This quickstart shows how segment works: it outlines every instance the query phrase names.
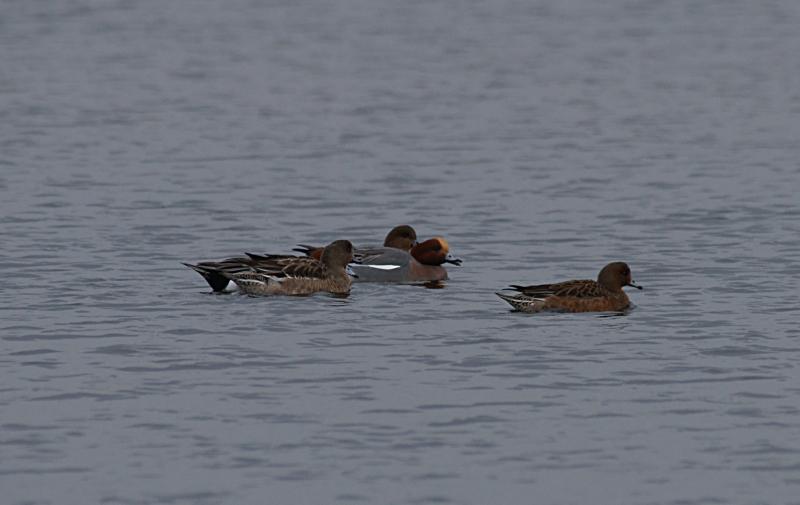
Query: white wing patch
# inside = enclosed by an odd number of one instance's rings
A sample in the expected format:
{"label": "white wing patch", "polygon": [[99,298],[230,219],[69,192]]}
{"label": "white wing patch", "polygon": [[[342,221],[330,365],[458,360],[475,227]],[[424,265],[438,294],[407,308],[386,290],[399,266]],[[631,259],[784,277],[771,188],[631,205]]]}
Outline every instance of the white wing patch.
{"label": "white wing patch", "polygon": [[399,265],[377,264],[357,264],[356,267],[359,268],[371,268],[380,270],[384,270],[388,271],[397,269],[402,267]]}

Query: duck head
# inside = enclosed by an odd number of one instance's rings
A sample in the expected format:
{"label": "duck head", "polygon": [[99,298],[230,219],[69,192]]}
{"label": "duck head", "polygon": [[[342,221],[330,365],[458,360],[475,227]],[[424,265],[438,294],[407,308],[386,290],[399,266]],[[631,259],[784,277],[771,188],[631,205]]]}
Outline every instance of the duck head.
{"label": "duck head", "polygon": [[331,243],[324,248],[321,257],[321,262],[330,268],[346,268],[349,263],[353,261],[353,247],[351,242],[347,240],[338,240]]}
{"label": "duck head", "polygon": [[623,286],[630,286],[641,290],[643,288],[635,283],[632,278],[630,267],[625,262],[613,262],[605,266],[600,272],[598,276],[597,282],[612,291],[617,291],[621,290]]}
{"label": "duck head", "polygon": [[390,247],[408,251],[417,244],[417,236],[415,231],[410,225],[400,225],[392,229],[387,235],[383,243],[384,247]]}
{"label": "duck head", "polygon": [[418,244],[411,248],[410,253],[416,260],[423,264],[430,265],[441,265],[444,263],[451,263],[457,265],[461,265],[461,260],[453,257],[449,252],[449,245],[445,239],[441,237],[435,237]]}

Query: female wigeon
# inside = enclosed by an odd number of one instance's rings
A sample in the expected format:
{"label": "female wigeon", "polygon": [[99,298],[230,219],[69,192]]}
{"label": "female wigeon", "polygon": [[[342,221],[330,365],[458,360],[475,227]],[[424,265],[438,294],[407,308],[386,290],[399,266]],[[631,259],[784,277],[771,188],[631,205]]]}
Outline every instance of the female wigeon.
{"label": "female wigeon", "polygon": [[629,266],[623,262],[614,262],[605,266],[600,272],[596,281],[590,280],[573,280],[559,283],[527,286],[511,285],[510,287],[518,292],[513,294],[495,293],[502,299],[507,302],[516,310],[526,312],[552,311],[569,312],[615,312],[623,310],[630,305],[630,300],[621,287],[630,286],[641,290],[643,288],[633,282]]}
{"label": "female wigeon", "polygon": [[350,292],[351,278],[348,272],[348,265],[353,259],[353,246],[348,240],[337,240],[326,246],[319,260],[313,258],[282,255],[257,255],[248,253],[247,257],[231,258],[218,262],[202,262],[194,265],[183,263],[202,275],[213,289],[218,292],[228,289],[230,281],[242,292],[255,295],[306,295],[322,291],[337,294],[346,294]]}
{"label": "female wigeon", "polygon": [[[442,266],[445,262],[460,265],[462,261],[449,254],[449,245],[443,237],[436,237],[417,244],[416,233],[412,226],[402,225],[394,228],[387,234],[382,247],[359,248],[354,251],[354,263],[349,266],[356,275],[354,282],[418,282],[448,280],[447,270]],[[295,250],[313,257],[320,254],[323,248],[301,245]]]}
{"label": "female wigeon", "polygon": [[[413,246],[417,245],[417,236],[415,231],[410,225],[400,225],[393,228],[386,236],[383,243],[383,247],[399,249],[405,251],[410,251]],[[293,250],[314,258],[319,259],[325,247],[320,247],[300,244]],[[358,248],[355,253],[358,254]]]}

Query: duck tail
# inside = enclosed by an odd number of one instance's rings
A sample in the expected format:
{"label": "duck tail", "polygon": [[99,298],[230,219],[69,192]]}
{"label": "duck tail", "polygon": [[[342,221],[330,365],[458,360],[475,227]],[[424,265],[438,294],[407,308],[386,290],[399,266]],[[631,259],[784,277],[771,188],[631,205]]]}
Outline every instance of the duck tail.
{"label": "duck tail", "polygon": [[202,276],[213,290],[215,292],[220,292],[225,291],[228,286],[231,279],[229,275],[224,270],[216,268],[211,265],[183,263],[182,264],[194,270]]}
{"label": "duck tail", "polygon": [[297,247],[296,247],[292,249],[293,251],[301,253],[307,256],[310,256],[316,250],[321,248],[313,246],[312,246],[304,244],[297,244]]}
{"label": "duck tail", "polygon": [[495,294],[510,305],[511,305],[514,310],[525,312],[535,312],[537,300],[523,295],[515,294],[508,294],[500,292],[496,292]]}

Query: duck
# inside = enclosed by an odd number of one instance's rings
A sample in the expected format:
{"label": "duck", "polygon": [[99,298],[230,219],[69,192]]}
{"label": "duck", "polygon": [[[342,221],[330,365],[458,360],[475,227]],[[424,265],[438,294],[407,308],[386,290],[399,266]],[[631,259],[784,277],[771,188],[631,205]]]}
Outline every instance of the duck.
{"label": "duck", "polygon": [[196,271],[205,279],[215,292],[229,291],[235,289],[248,295],[308,295],[318,292],[325,292],[342,295],[349,294],[352,281],[348,265],[353,261],[353,246],[349,240],[338,240],[326,245],[319,259],[303,256],[259,254],[245,253],[247,256],[229,258],[217,262],[207,261],[194,264],[184,263],[184,265]]}
{"label": "duck", "polygon": [[557,283],[525,286],[511,284],[510,289],[517,292],[512,294],[497,292],[496,295],[511,305],[516,311],[527,312],[555,311],[560,312],[620,312],[630,307],[630,300],[622,288],[626,285],[640,290],[644,289],[633,281],[629,265],[624,262],[611,262],[601,269],[596,280],[571,280]]}
{"label": "duck", "polygon": [[[435,237],[418,243],[416,231],[410,225],[400,225],[395,227],[386,235],[382,247],[357,248],[354,252],[354,261],[350,266],[356,276],[352,281],[361,282],[414,283],[419,282],[442,281],[448,279],[448,271],[442,266],[446,263],[461,265],[462,260],[450,255],[448,242],[442,237]],[[301,252],[311,257],[319,256],[323,248],[300,244],[294,251]]]}
{"label": "duck", "polygon": [[[410,251],[417,243],[417,237],[416,232],[410,225],[400,225],[393,228],[386,236],[383,243],[383,247],[399,249],[405,251]],[[293,251],[302,253],[307,256],[319,259],[325,247],[314,246],[302,244],[299,244]]]}

